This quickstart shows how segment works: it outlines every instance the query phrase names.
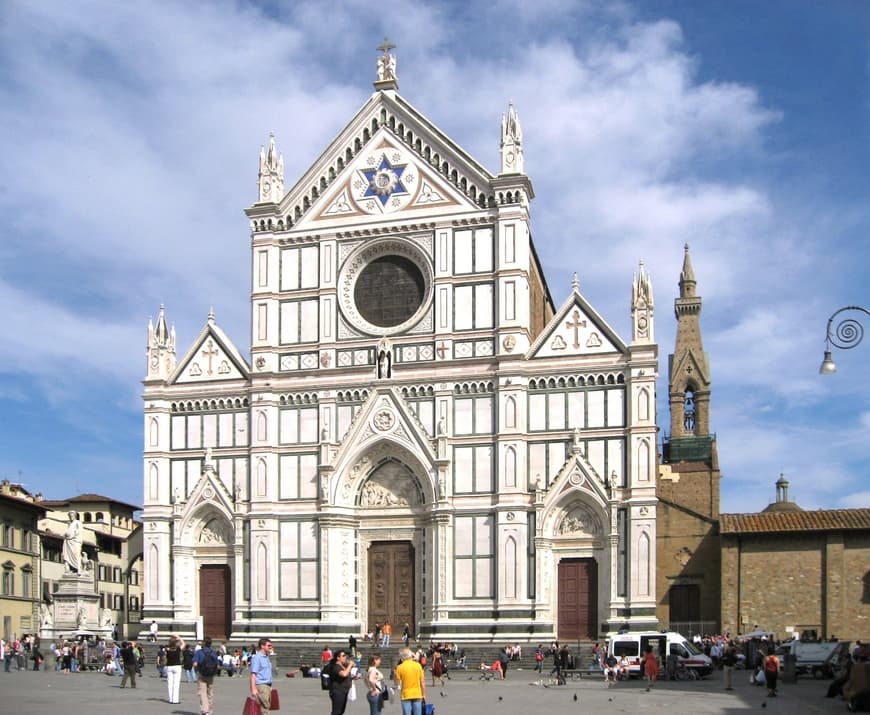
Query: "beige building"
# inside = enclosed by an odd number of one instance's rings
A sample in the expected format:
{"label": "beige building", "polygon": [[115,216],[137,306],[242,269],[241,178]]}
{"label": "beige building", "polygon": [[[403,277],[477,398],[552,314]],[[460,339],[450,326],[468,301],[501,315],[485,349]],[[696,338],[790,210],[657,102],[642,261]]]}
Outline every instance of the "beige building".
{"label": "beige building", "polygon": [[788,498],[788,482],[782,477],[776,485],[777,500],[761,513],[721,514],[722,628],[733,633],[750,630],[757,624],[783,638],[808,630],[815,631],[819,637],[870,641],[870,509],[852,509],[804,511]]}
{"label": "beige building", "polygon": [[40,568],[38,526],[39,519],[45,514],[45,508],[27,498],[29,494],[20,487],[5,480],[0,484],[0,573],[0,615],[3,619],[0,634],[6,640],[37,632],[39,626],[40,582]]}

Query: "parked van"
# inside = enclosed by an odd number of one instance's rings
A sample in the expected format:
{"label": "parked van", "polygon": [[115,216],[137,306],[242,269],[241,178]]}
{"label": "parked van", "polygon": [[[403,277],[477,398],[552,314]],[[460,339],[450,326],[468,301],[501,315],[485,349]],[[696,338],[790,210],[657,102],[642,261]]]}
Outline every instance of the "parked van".
{"label": "parked van", "polygon": [[641,672],[640,664],[648,646],[651,647],[654,654],[658,656],[663,668],[666,668],[668,654],[676,656],[685,667],[693,669],[699,677],[710,674],[713,668],[711,659],[683,636],[675,632],[661,631],[663,632],[628,632],[611,635],[608,642],[608,653],[619,660],[625,655],[629,662],[629,671],[632,676],[639,676]]}

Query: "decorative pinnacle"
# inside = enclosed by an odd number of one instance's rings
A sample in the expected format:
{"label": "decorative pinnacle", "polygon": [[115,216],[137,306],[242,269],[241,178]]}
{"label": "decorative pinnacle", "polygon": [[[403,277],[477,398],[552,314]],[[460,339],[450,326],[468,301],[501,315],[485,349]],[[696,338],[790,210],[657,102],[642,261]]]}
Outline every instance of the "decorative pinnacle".
{"label": "decorative pinnacle", "polygon": [[579,281],[577,272],[574,272],[573,274],[571,287],[572,285],[572,291],[577,292],[579,292]]}
{"label": "decorative pinnacle", "polygon": [[215,321],[215,314],[213,306],[211,306],[209,310],[208,317],[208,322],[210,323],[214,323]]}

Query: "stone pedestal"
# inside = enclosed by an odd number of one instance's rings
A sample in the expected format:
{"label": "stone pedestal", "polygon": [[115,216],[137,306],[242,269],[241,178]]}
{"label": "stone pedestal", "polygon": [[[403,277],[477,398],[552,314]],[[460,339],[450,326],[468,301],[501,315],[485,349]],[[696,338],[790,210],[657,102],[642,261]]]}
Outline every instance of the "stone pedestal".
{"label": "stone pedestal", "polygon": [[65,573],[61,578],[58,589],[53,595],[53,603],[47,607],[48,615],[40,630],[43,638],[60,639],[77,639],[81,636],[100,638],[111,636],[111,624],[103,625],[100,621],[99,597],[94,588],[93,575],[87,572],[83,574],[73,573]]}

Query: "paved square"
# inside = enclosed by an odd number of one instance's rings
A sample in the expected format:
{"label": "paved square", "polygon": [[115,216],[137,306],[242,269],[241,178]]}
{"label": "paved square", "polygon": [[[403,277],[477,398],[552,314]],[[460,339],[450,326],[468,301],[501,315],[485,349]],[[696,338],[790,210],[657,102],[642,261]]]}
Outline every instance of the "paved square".
{"label": "paved square", "polygon": [[[745,671],[737,671],[734,691],[724,692],[720,673],[697,682],[660,683],[649,693],[639,680],[609,688],[597,678],[573,682],[561,687],[539,687],[531,671],[511,670],[507,681],[480,681],[474,672],[455,672],[444,688],[429,688],[429,701],[435,703],[437,715],[477,715],[489,712],[499,715],[528,715],[532,713],[629,713],[639,715],[650,712],[706,714],[727,714],[749,710],[788,715],[846,712],[843,699],[824,699],[829,680],[800,679],[797,685],[781,685],[779,698],[765,698],[765,689],[749,685]],[[182,681],[181,705],[168,704],[166,681],[158,678],[153,664],[137,682],[137,689],[120,690],[120,678],[92,672],[67,675],[58,672],[0,671],[0,713],[30,715],[91,715],[96,712],[136,715],[199,715],[196,686]],[[295,679],[280,675],[274,682],[280,693],[283,714],[329,713],[328,695],[320,689],[319,679],[302,679],[297,672]],[[240,715],[249,687],[247,677],[216,678],[216,715]],[[347,715],[369,715],[363,689],[357,684],[358,700],[348,706]],[[383,715],[401,715],[397,700],[386,704]]]}

